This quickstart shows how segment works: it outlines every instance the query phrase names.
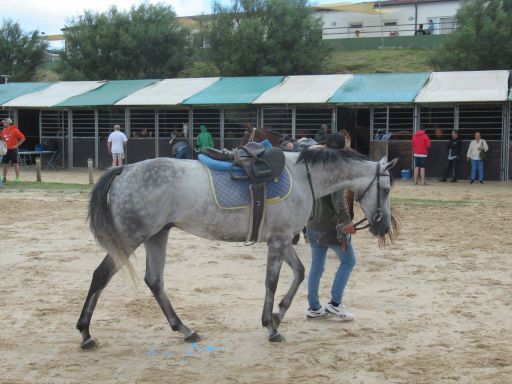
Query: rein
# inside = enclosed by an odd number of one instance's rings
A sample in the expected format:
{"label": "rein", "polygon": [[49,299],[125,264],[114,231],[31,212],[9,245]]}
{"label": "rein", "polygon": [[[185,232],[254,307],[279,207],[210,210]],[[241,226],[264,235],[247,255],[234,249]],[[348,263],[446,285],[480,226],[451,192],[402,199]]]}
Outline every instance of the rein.
{"label": "rein", "polygon": [[[379,223],[382,219],[382,209],[380,195],[380,184],[381,168],[381,164],[377,162],[377,167],[375,175],[372,180],[366,188],[362,194],[356,197],[356,201],[360,201],[368,192],[375,181],[376,181],[377,185],[377,211],[372,219],[372,223]],[[356,232],[370,227],[370,223],[368,221],[364,226],[363,223],[369,220],[365,217],[354,224],[354,228]],[[344,234],[342,225],[338,225],[337,228],[338,236],[342,235]]]}
{"label": "rein", "polygon": [[308,163],[309,162],[305,161],[306,170],[307,172],[307,176],[309,184],[313,199],[313,205],[312,210],[310,216],[310,220],[313,219],[315,213],[316,205],[316,199],[312,182],[311,177],[311,175]]}

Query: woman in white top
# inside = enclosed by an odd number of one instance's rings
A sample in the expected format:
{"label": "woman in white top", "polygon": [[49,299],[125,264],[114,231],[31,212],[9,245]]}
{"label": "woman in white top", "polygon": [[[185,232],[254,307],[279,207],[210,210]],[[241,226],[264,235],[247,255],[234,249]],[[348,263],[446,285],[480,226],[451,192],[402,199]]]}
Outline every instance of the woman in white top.
{"label": "woman in white top", "polygon": [[478,169],[479,181],[483,185],[484,173],[483,168],[485,155],[489,148],[488,145],[484,139],[481,139],[481,136],[479,132],[475,132],[475,139],[471,141],[468,149],[467,156],[467,160],[470,161],[471,159],[471,179],[470,183],[473,184],[476,178],[476,173]]}

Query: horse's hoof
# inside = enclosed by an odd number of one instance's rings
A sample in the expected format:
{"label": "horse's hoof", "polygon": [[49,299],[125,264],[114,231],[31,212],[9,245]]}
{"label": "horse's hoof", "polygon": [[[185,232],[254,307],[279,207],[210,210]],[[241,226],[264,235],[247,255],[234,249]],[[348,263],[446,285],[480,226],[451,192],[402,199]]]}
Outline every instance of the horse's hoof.
{"label": "horse's hoof", "polygon": [[201,336],[195,332],[183,339],[187,342],[199,342],[201,340]]}
{"label": "horse's hoof", "polygon": [[81,349],[86,350],[90,350],[96,348],[97,346],[96,342],[91,338],[88,338],[88,339],[82,342],[81,345]]}
{"label": "horse's hoof", "polygon": [[277,313],[273,313],[273,323],[276,328],[280,326],[281,320],[278,314]]}
{"label": "horse's hoof", "polygon": [[285,340],[285,339],[281,334],[277,333],[269,337],[269,342],[284,342]]}

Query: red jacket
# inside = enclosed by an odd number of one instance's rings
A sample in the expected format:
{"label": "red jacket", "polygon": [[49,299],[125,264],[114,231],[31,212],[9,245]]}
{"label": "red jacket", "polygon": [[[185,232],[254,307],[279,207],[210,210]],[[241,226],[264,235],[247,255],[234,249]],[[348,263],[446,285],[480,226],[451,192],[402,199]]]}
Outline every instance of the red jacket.
{"label": "red jacket", "polygon": [[413,154],[418,155],[427,155],[428,153],[428,148],[430,148],[431,144],[429,137],[426,134],[424,130],[419,130],[413,135],[412,140],[412,148]]}

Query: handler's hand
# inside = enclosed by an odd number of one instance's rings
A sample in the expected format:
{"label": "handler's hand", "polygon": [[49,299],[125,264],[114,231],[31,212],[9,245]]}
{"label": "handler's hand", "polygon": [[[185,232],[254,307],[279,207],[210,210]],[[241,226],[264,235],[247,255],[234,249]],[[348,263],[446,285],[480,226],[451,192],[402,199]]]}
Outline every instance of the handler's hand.
{"label": "handler's hand", "polygon": [[344,229],[343,227],[345,233],[350,234],[355,234],[356,230],[355,231],[355,227],[353,223],[351,223],[346,225],[345,224]]}

